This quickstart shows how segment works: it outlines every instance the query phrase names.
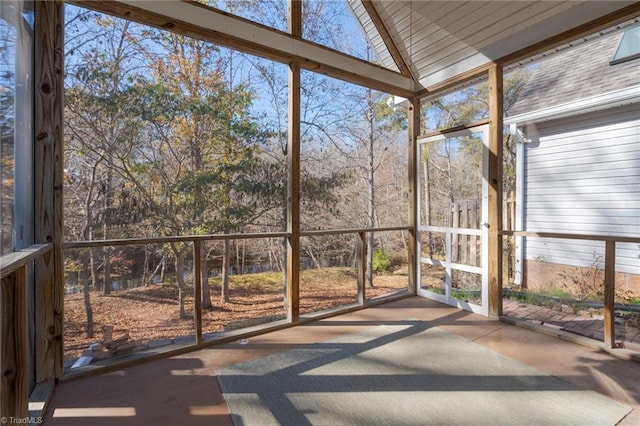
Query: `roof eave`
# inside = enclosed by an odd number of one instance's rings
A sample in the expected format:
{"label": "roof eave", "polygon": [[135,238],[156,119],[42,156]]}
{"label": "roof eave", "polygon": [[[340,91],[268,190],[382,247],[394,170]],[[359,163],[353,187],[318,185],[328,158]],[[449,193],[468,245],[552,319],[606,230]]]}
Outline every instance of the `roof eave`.
{"label": "roof eave", "polygon": [[640,85],[629,87],[585,98],[578,100],[541,109],[504,118],[504,124],[509,125],[514,124],[519,126],[553,120],[617,107],[636,103],[640,103]]}

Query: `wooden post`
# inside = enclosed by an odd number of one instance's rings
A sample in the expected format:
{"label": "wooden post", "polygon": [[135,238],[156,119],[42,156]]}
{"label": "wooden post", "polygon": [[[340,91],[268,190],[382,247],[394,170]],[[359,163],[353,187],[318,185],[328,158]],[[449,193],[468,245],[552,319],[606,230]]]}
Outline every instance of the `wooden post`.
{"label": "wooden post", "polygon": [[[448,261],[455,263],[460,263],[460,245],[461,235],[457,233],[452,233],[451,238],[451,257]],[[451,227],[455,230],[461,227],[460,219],[461,213],[461,207],[459,203],[453,203],[451,209]]]}
{"label": "wooden post", "polygon": [[[299,283],[300,261],[300,88],[300,67],[298,63],[290,62],[289,69],[288,88],[289,92],[288,113],[288,136],[287,151],[288,173],[287,222],[287,231],[289,235],[287,243],[287,317],[290,322],[297,322],[299,318]],[[302,35],[302,2],[298,0],[289,0],[289,33],[300,38]]]}
{"label": "wooden post", "polygon": [[2,278],[0,285],[0,358],[1,375],[0,382],[0,415],[5,423],[6,418],[24,419],[28,414],[28,379],[29,375],[28,346],[28,329],[27,278],[26,266],[22,266],[12,273]]}
{"label": "wooden post", "polygon": [[365,304],[366,298],[366,291],[365,287],[367,267],[367,249],[366,232],[358,232],[357,251],[358,256],[357,279],[357,303],[361,305]]}
{"label": "wooden post", "polygon": [[615,271],[616,245],[615,241],[606,241],[605,256],[604,298],[604,306],[605,310],[604,315],[604,342],[607,347],[611,348],[615,348],[615,324],[614,320],[615,316]]}
{"label": "wooden post", "polygon": [[488,299],[488,315],[495,317],[502,315],[502,199],[503,128],[503,71],[501,65],[493,64],[488,70],[489,84],[489,137],[488,182],[489,187],[488,202],[488,270],[489,290]]}
{"label": "wooden post", "polygon": [[35,110],[34,184],[35,188],[35,237],[36,243],[53,243],[53,250],[35,262],[35,313],[35,368],[36,382],[62,377],[63,373],[63,323],[64,277],[62,244],[63,236],[63,87],[64,80],[63,47],[64,11],[62,0],[35,2],[35,96],[34,100]]}
{"label": "wooden post", "polygon": [[194,275],[194,320],[196,335],[196,344],[198,345],[202,343],[202,272],[202,242],[196,239],[193,243],[194,269],[193,273]]}
{"label": "wooden post", "polygon": [[414,97],[409,100],[408,115],[408,121],[409,125],[408,132],[409,137],[408,150],[408,193],[409,197],[408,204],[409,215],[408,258],[409,267],[408,272],[408,290],[410,294],[416,295],[419,284],[417,281],[420,256],[418,252],[419,227],[418,210],[418,194],[419,186],[417,169],[418,164],[417,140],[420,133],[421,113],[421,108],[420,99]]}

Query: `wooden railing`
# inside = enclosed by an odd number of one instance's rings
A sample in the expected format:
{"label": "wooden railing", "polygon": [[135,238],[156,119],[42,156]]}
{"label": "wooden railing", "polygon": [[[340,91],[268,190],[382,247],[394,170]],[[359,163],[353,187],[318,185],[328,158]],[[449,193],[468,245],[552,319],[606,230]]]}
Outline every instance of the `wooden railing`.
{"label": "wooden railing", "polygon": [[3,420],[10,419],[25,419],[28,414],[29,376],[29,343],[28,300],[27,296],[29,264],[47,254],[52,250],[52,244],[32,245],[26,249],[3,256],[0,260],[0,360],[2,374],[0,388],[0,416]]}
{"label": "wooden railing", "polygon": [[[73,249],[132,245],[163,244],[180,242],[193,244],[194,292],[194,306],[195,342],[196,346],[204,345],[202,326],[202,301],[200,297],[203,283],[201,273],[203,266],[202,252],[201,247],[204,242],[209,241],[248,239],[281,238],[290,238],[291,234],[287,232],[276,232],[272,233],[251,233],[217,234],[178,236],[141,238],[82,241],[63,242],[63,249]],[[351,234],[358,234],[358,278],[357,282],[358,290],[357,302],[364,306],[366,299],[365,294],[366,254],[366,234],[371,232],[408,231],[412,228],[405,226],[400,227],[389,227],[304,231],[300,232],[300,237],[312,237]]]}
{"label": "wooden railing", "polygon": [[409,227],[388,227],[384,228],[352,229],[317,231],[300,232],[301,237],[327,236],[349,234],[358,234],[358,244],[357,251],[358,255],[357,276],[357,303],[363,305],[366,300],[366,292],[365,288],[366,274],[366,262],[367,258],[366,253],[366,234],[370,232],[404,231],[410,230]]}
{"label": "wooden railing", "polygon": [[600,241],[605,243],[604,274],[604,299],[603,303],[604,311],[604,344],[609,348],[615,348],[616,344],[615,339],[615,325],[614,321],[615,313],[615,272],[616,250],[616,243],[636,243],[640,244],[640,238],[634,237],[591,235],[561,233],[543,232],[509,231],[503,231],[501,235],[510,236],[536,238],[548,238],[572,240],[583,240]]}

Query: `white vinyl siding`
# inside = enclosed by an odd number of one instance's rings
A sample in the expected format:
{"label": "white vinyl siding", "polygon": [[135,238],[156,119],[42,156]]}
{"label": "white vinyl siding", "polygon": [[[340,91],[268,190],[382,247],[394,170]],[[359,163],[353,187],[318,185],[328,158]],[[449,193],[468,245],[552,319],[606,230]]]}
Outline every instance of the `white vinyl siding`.
{"label": "white vinyl siding", "polygon": [[[524,195],[524,229],[531,231],[640,237],[640,106],[636,105],[580,116],[545,122],[527,126],[525,133],[530,142],[525,145]],[[570,241],[531,238],[525,241],[525,259],[578,266],[592,266],[603,267],[604,253],[604,242],[574,240]],[[640,274],[640,245],[617,243],[616,271]]]}

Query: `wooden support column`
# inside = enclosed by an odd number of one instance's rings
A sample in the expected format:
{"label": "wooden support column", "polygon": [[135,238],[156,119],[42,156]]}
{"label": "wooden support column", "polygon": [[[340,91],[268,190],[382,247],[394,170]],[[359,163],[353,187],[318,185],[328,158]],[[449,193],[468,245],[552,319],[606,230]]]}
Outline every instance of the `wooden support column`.
{"label": "wooden support column", "polygon": [[419,97],[409,98],[408,117],[409,126],[408,131],[409,138],[408,151],[408,193],[409,197],[408,204],[409,215],[408,258],[409,267],[408,274],[408,290],[410,294],[416,295],[419,284],[417,281],[418,273],[418,269],[420,265],[418,249],[419,228],[418,209],[418,196],[419,186],[417,169],[418,164],[417,140],[420,133],[421,113],[421,105]]}
{"label": "wooden support column", "polygon": [[64,12],[62,0],[35,2],[35,100],[35,124],[34,128],[35,144],[34,178],[35,206],[35,243],[53,243],[52,251],[35,262],[35,304],[36,308],[35,329],[35,358],[36,382],[62,377],[63,371],[63,320],[64,278],[62,245],[63,233],[63,84],[64,80],[63,47]]}
{"label": "wooden support column", "polygon": [[[202,344],[202,242],[196,239],[193,243],[194,269],[193,273],[194,275],[194,320],[196,336],[196,344]],[[208,283],[204,284],[208,286]]]}
{"label": "wooden support column", "polygon": [[615,348],[615,324],[614,320],[615,316],[615,270],[616,248],[616,241],[606,241],[605,256],[604,296],[604,306],[605,310],[604,315],[604,342],[607,347],[611,348]]}
{"label": "wooden support column", "polygon": [[488,316],[498,317],[502,314],[502,194],[503,135],[503,68],[495,63],[488,71],[489,95],[489,136],[488,183],[489,187],[488,202],[488,279],[489,283],[488,306]]}
{"label": "wooden support column", "polygon": [[367,249],[366,232],[358,232],[357,249],[358,258],[357,275],[357,303],[361,305],[365,304],[366,298],[366,291],[365,287],[367,266]]}
{"label": "wooden support column", "polygon": [[[289,68],[288,89],[289,93],[288,110],[288,136],[287,151],[288,173],[287,220],[287,231],[289,235],[287,243],[287,286],[286,290],[287,310],[288,321],[295,322],[299,321],[299,285],[300,263],[300,95],[300,81],[301,73],[299,64],[295,62],[289,62]],[[289,31],[291,35],[302,37],[302,0],[289,0]]]}
{"label": "wooden support column", "polygon": [[22,266],[6,276],[2,277],[0,285],[0,360],[1,369],[0,415],[4,421],[8,418],[24,419],[28,414],[28,380],[29,376],[28,345],[28,315],[27,292],[27,266]]}

